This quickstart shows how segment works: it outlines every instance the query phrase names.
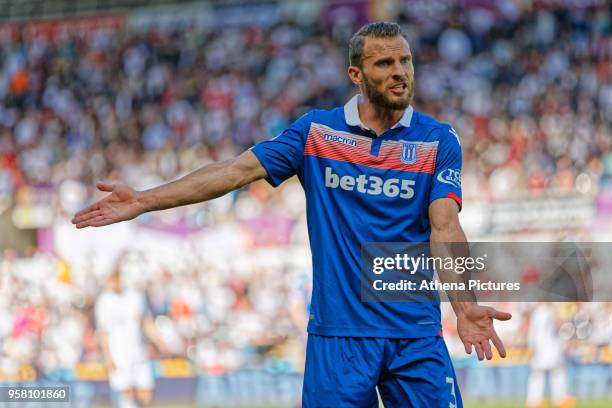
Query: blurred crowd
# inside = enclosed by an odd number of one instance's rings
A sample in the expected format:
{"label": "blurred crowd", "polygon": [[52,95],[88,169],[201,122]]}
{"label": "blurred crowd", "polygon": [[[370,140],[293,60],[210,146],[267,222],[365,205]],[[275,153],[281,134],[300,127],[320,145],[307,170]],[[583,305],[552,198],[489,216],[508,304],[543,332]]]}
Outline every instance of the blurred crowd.
{"label": "blurred crowd", "polygon": [[[202,29],[100,30],[86,37],[61,35],[51,40],[24,34],[0,40],[0,198],[28,197],[27,189],[58,186],[71,181],[59,194],[79,198],[66,210],[70,212],[85,201],[95,180],[114,178],[142,188],[172,179],[211,161],[232,157],[254,144],[279,133],[298,116],[312,108],[330,108],[344,104],[354,90],[346,76],[348,38],[356,26],[301,25],[288,19],[269,27],[254,26]],[[522,10],[514,6],[497,13],[478,8],[421,22],[400,14],[399,19],[408,35],[415,58],[416,82],[416,109],[453,124],[461,136],[464,159],[464,192],[466,200],[490,200],[545,194],[596,194],[603,176],[612,174],[612,62],[612,22],[609,8],[603,6],[581,10]]]}
{"label": "blurred crowd", "polygon": [[[151,358],[189,358],[198,374],[222,375],[246,368],[267,368],[282,372],[301,372],[303,368],[310,278],[302,249],[286,247],[279,251],[264,248],[240,256],[222,264],[193,255],[197,262],[189,262],[177,272],[151,262],[142,253],[128,253],[117,266],[121,271],[122,287],[138,291],[146,297],[147,316],[152,316],[156,330],[165,347],[161,350],[148,343],[147,349]],[[15,375],[24,364],[33,367],[43,376],[70,379],[77,362],[101,362],[103,358],[95,317],[96,302],[105,286],[105,276],[78,276],[64,260],[48,255],[38,254],[29,258],[17,258],[8,250],[0,260],[0,372],[6,376]],[[556,303],[550,307],[555,325],[551,329],[562,342],[566,357],[578,363],[604,362],[612,347],[612,303],[591,302],[587,303]],[[529,350],[531,331],[540,329],[529,325],[535,304],[526,302],[496,303],[497,308],[513,313],[513,320],[497,325],[498,331],[510,353],[508,364],[527,364],[528,356],[524,350]],[[456,333],[456,320],[450,304],[442,303],[444,333],[451,356],[458,361],[469,359]]]}
{"label": "blurred crowd", "polygon": [[[151,343],[146,347],[151,358],[189,358],[198,372],[218,375],[244,368],[261,368],[267,365],[289,372],[302,371],[306,320],[309,291],[308,272],[296,263],[291,251],[284,249],[284,258],[277,253],[265,251],[235,260],[224,267],[204,259],[179,273],[155,266],[140,253],[127,253],[117,266],[121,273],[122,290],[135,290],[146,298],[146,316],[152,316],[156,331],[164,346],[161,350]],[[101,340],[96,331],[96,303],[105,288],[106,277],[78,276],[65,261],[42,253],[25,259],[16,257],[8,250],[0,260],[0,373],[12,378],[24,364],[34,367],[40,375],[61,376],[72,372],[78,362],[103,362]]]}
{"label": "blurred crowd", "polygon": [[[22,34],[0,41],[0,203],[24,203],[38,190],[58,192],[50,202],[61,217],[68,218],[92,198],[95,180],[120,180],[140,190],[167,181],[210,162],[230,158],[258,142],[277,134],[308,109],[342,106],[354,90],[346,76],[348,36],[358,27],[305,26],[289,20],[268,27],[248,26],[238,28],[99,31],[85,37],[62,35],[52,40]],[[452,124],[461,136],[464,159],[463,184],[465,200],[490,200],[547,195],[594,195],[612,179],[612,17],[607,6],[582,10],[534,11],[509,8],[499,15],[479,8],[422,22],[404,14],[398,19],[405,28],[414,54],[417,86],[415,109]],[[261,249],[263,256],[238,259],[221,269],[219,258],[200,259],[184,272],[154,267],[132,284],[144,291],[169,355],[150,347],[151,357],[186,356],[202,371],[212,373],[275,362],[301,371],[310,276],[304,265],[295,263],[288,248],[305,245],[304,199],[297,183],[288,182],[277,193],[261,183],[205,205],[143,218],[143,224],[157,217],[198,227],[225,225],[224,234],[239,234],[253,245],[281,245],[281,254]],[[101,361],[94,317],[95,300],[104,286],[104,277],[78,278],[62,258],[38,253],[24,259],[7,250],[0,259],[0,372],[8,373],[27,363],[47,372],[73,368],[77,361]],[[583,348],[610,345],[610,304],[569,305],[557,314],[570,348],[578,356]],[[500,333],[510,348],[526,346],[530,304],[507,304],[515,316]],[[453,356],[462,356],[449,311],[445,309],[445,328]],[[126,269],[147,268],[147,260],[137,257]]]}

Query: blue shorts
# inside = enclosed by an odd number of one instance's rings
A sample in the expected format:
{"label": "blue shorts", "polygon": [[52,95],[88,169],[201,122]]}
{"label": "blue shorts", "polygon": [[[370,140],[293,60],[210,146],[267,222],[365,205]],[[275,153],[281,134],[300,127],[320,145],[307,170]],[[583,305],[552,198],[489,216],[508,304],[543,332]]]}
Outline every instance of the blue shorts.
{"label": "blue shorts", "polygon": [[308,338],[302,404],[302,408],[378,408],[377,386],[385,408],[463,408],[462,402],[451,360],[442,336],[438,336],[410,339],[369,338],[345,337],[328,337],[309,334]]}

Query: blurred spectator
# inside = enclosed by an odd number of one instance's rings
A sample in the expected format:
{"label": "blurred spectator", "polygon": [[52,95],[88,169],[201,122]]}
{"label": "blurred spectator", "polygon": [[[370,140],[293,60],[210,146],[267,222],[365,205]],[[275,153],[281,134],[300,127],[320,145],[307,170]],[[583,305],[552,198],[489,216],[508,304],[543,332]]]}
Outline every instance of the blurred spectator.
{"label": "blurred spectator", "polygon": [[159,337],[147,308],[146,302],[141,293],[134,289],[126,288],[125,280],[121,279],[125,265],[124,258],[120,258],[115,269],[108,278],[105,289],[97,299],[95,309],[97,327],[106,367],[109,373],[109,381],[112,389],[118,393],[119,408],[130,408],[150,404],[153,397],[154,379],[147,352],[143,342],[145,335],[159,348],[165,351],[165,345]]}
{"label": "blurred spectator", "polygon": [[559,330],[550,304],[541,303],[535,307],[530,317],[528,341],[528,346],[532,354],[530,364],[531,369],[526,404],[527,408],[536,408],[545,404],[546,399],[545,391],[547,379],[550,385],[550,396],[554,406],[574,406],[567,401],[571,398],[568,391],[567,372],[565,361],[565,340],[559,336]]}

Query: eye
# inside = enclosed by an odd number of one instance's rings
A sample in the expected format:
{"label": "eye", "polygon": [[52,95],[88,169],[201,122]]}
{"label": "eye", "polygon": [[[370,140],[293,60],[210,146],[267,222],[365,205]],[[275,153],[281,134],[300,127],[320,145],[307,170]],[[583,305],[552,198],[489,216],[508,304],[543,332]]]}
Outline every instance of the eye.
{"label": "eye", "polygon": [[409,64],[411,61],[411,57],[404,57],[401,59],[401,63],[404,64]]}

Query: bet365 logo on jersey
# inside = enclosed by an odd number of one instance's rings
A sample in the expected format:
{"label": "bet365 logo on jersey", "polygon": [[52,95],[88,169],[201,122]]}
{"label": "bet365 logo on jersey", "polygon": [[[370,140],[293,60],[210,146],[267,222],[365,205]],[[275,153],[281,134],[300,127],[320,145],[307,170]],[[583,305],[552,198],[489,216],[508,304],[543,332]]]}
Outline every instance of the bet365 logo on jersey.
{"label": "bet365 logo on jersey", "polygon": [[411,199],[414,195],[414,189],[411,187],[415,185],[415,180],[400,179],[396,178],[391,178],[384,180],[380,177],[361,174],[356,177],[349,175],[345,175],[341,176],[333,172],[332,168],[326,166],[325,171],[325,186],[329,188],[340,188],[347,191],[356,191],[363,194],[376,195],[384,194],[385,196],[393,198],[398,197],[405,199]]}

